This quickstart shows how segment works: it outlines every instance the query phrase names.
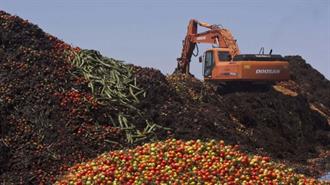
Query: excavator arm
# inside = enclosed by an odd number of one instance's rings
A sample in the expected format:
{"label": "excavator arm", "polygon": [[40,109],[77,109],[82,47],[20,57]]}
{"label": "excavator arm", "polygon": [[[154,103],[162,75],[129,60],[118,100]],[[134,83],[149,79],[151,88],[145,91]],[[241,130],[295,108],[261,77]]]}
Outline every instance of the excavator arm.
{"label": "excavator arm", "polygon": [[[214,44],[221,48],[225,48],[229,49],[229,54],[233,57],[239,54],[239,49],[234,38],[229,30],[220,27],[216,25],[211,25],[207,23],[198,21],[192,18],[189,23],[186,36],[183,42],[183,46],[182,50],[181,57],[177,59],[178,63],[177,70],[183,73],[189,74],[189,66],[192,55],[197,43],[203,43]],[[207,31],[199,33],[197,31],[198,26],[204,27],[208,29]]]}

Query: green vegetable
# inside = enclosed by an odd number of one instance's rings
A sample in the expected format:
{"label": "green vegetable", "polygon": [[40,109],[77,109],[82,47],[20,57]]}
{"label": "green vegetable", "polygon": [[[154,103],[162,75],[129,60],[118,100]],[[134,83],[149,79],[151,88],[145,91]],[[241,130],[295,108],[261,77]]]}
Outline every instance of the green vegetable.
{"label": "green vegetable", "polygon": [[[102,105],[116,105],[137,113],[133,116],[144,116],[135,106],[140,102],[140,98],[147,96],[145,90],[137,86],[137,82],[132,72],[132,67],[124,64],[123,62],[111,58],[103,57],[98,51],[90,50],[81,50],[74,54],[75,58],[72,62],[76,68],[78,73],[83,75],[88,82],[88,86],[91,90],[98,103]],[[134,124],[130,120],[135,120],[131,114],[127,115],[122,112],[118,114],[117,123],[114,120],[110,115],[110,119],[114,127],[120,127],[125,132],[128,143],[132,143],[142,138],[145,138],[149,135],[153,135],[155,128],[162,128],[162,127],[146,120],[146,127],[141,131],[137,130]]]}

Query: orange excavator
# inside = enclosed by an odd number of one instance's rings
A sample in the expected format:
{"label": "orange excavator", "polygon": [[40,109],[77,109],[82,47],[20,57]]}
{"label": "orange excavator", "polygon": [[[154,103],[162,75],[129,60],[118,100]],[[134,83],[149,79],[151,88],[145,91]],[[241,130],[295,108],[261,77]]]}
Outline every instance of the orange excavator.
{"label": "orange excavator", "polygon": [[[289,67],[288,62],[280,55],[273,55],[271,50],[269,54],[264,54],[264,49],[262,48],[258,54],[240,54],[239,48],[236,41],[230,31],[217,25],[212,25],[192,19],[189,23],[187,34],[183,43],[182,53],[180,58],[177,58],[178,64],[176,71],[183,73],[189,74],[189,68],[192,55],[198,56],[194,54],[195,47],[198,50],[197,44],[202,43],[212,44],[212,48],[205,51],[203,55],[199,57],[199,62],[203,63],[203,72],[204,80],[217,82],[245,82],[243,81],[252,82],[271,82],[285,80],[289,80]],[[208,29],[206,32],[197,33],[197,27],[200,26]]]}

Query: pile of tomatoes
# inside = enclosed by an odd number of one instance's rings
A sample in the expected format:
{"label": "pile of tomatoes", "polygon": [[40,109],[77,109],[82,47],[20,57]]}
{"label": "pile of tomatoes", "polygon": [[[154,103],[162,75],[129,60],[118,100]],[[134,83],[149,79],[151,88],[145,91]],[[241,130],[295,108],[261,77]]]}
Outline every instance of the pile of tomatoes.
{"label": "pile of tomatoes", "polygon": [[121,150],[109,152],[101,155],[95,159],[88,162],[79,164],[70,168],[68,173],[57,182],[58,185],[74,184],[78,185],[83,184],[89,185],[94,184],[225,184],[223,183],[232,184],[322,184],[319,181],[297,174],[291,169],[284,166],[284,165],[271,162],[269,157],[254,156],[243,153],[238,150],[238,146],[225,145],[223,141],[217,141],[213,140],[206,142],[198,140],[185,141],[172,139],[161,142],[151,143],[136,147],[135,149]]}

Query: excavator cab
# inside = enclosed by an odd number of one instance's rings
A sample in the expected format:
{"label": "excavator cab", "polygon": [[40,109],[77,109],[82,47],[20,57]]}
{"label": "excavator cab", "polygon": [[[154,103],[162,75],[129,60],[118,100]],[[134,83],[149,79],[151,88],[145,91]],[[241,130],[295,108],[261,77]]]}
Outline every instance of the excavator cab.
{"label": "excavator cab", "polygon": [[215,64],[220,64],[220,62],[224,63],[224,62],[228,63],[232,62],[232,57],[229,52],[225,49],[217,50],[219,49],[209,49],[199,58],[199,62],[202,63],[203,67],[203,75],[205,79],[209,79],[212,78],[212,71],[213,71],[215,66],[218,66]]}
{"label": "excavator cab", "polygon": [[228,51],[217,51],[215,52],[211,50],[212,51],[206,51],[202,58],[201,57],[201,62],[203,65],[203,76],[207,78],[212,76],[212,71],[215,65],[215,61],[224,62],[229,62],[233,59],[232,58]]}

